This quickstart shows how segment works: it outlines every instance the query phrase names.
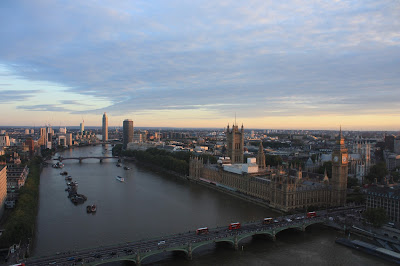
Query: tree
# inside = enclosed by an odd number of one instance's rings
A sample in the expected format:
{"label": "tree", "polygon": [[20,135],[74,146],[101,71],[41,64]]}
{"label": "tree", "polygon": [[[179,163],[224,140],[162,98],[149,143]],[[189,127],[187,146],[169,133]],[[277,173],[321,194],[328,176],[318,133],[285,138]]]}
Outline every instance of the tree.
{"label": "tree", "polygon": [[380,227],[388,221],[388,218],[385,209],[381,208],[370,208],[363,212],[363,217],[375,227],[378,228]]}
{"label": "tree", "polygon": [[112,155],[115,156],[119,156],[121,154],[122,150],[122,144],[116,144],[112,149]]}
{"label": "tree", "polygon": [[326,161],[328,162],[324,162],[322,166],[320,166],[317,172],[320,174],[324,174],[326,169],[328,177],[331,178],[332,176],[332,162],[330,161]]}
{"label": "tree", "polygon": [[358,180],[356,177],[348,177],[347,182],[347,188],[351,188],[359,185]]}
{"label": "tree", "polygon": [[275,166],[282,164],[282,158],[278,155],[266,155],[265,158],[266,165]]}
{"label": "tree", "polygon": [[388,174],[388,170],[387,170],[385,162],[380,162],[377,164],[372,166],[369,173],[366,177],[366,181],[367,180],[371,183],[372,183],[376,180],[375,179],[379,182],[381,182],[384,177]]}

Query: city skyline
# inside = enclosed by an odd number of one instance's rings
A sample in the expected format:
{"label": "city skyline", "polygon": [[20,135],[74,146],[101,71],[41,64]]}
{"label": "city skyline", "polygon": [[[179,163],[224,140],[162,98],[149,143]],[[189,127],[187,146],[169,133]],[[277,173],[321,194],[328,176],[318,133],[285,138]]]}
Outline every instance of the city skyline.
{"label": "city skyline", "polygon": [[400,95],[400,5],[395,1],[365,1],[358,3],[337,1],[302,3],[294,0],[287,4],[261,1],[230,1],[214,3],[193,2],[187,3],[137,2],[133,5],[120,2],[71,1],[67,3],[51,1],[30,2],[5,1],[0,8],[1,21],[0,31],[3,40],[0,44],[0,87],[2,112],[10,114],[0,120],[0,126],[41,126],[45,124],[69,126],[78,126],[84,119],[87,126],[101,126],[101,116],[105,111],[109,116],[109,127],[121,126],[124,119],[131,118],[138,127],[223,128],[237,114],[239,121],[244,123],[246,128],[293,129],[336,129],[341,125],[346,130],[399,130],[400,106],[398,102]]}

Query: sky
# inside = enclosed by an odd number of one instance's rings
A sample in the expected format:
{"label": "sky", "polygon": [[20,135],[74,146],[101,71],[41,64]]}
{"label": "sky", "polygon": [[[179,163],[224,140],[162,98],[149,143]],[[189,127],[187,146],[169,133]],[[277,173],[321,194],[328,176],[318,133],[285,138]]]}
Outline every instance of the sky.
{"label": "sky", "polygon": [[85,125],[100,126],[103,112],[107,112],[110,126],[121,126],[124,119],[133,119],[136,127],[211,127],[222,128],[233,123],[235,118],[247,128],[308,129],[338,129],[341,124],[344,130],[400,130],[400,1],[347,1],[322,0],[318,1],[253,1],[249,0],[217,1],[92,1],[67,1],[43,0],[32,1],[2,0],[0,6],[0,126],[41,126],[47,124],[55,126],[78,126],[84,119]]}

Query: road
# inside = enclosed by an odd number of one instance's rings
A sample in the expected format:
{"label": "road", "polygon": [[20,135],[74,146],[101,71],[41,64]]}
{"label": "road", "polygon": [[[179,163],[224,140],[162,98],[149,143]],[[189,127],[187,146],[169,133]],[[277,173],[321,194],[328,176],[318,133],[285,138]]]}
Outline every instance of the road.
{"label": "road", "polygon": [[213,240],[217,242],[220,238],[221,240],[235,235],[239,236],[243,234],[254,233],[261,231],[270,230],[275,228],[277,229],[289,226],[300,226],[311,219],[319,219],[321,223],[329,217],[333,217],[344,214],[357,212],[361,207],[346,209],[338,209],[330,211],[322,211],[318,212],[318,217],[312,218],[307,218],[305,214],[289,215],[274,218],[274,222],[270,224],[264,224],[260,221],[254,221],[242,224],[240,229],[233,230],[229,230],[228,226],[209,229],[209,234],[197,235],[195,231],[191,231],[174,235],[139,241],[130,242],[113,245],[105,246],[77,251],[69,251],[55,254],[55,255],[43,257],[34,257],[25,261],[26,265],[69,265],[74,264],[99,262],[117,257],[125,257],[131,255],[139,254],[143,255],[149,252],[153,252],[157,250],[164,250],[173,247],[186,246],[190,243],[195,243]]}

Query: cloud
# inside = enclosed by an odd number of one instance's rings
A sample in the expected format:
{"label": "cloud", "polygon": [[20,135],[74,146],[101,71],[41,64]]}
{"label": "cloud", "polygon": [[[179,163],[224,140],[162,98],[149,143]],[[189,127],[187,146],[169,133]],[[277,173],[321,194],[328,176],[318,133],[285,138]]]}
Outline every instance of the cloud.
{"label": "cloud", "polygon": [[5,103],[9,103],[18,102],[26,100],[28,100],[34,95],[40,92],[40,90],[8,90],[0,89],[0,95],[1,93],[0,102]]}
{"label": "cloud", "polygon": [[45,104],[41,104],[43,105],[25,105],[17,106],[17,109],[21,109],[31,111],[42,111],[59,112],[70,112],[71,110],[65,108],[57,105]]}
{"label": "cloud", "polygon": [[[399,98],[400,72],[400,5],[395,1],[365,1],[361,3],[344,1],[292,1],[288,2],[266,1],[220,1],[214,2],[192,1],[185,3],[176,1],[160,2],[137,1],[133,4],[115,1],[75,1],[63,2],[51,1],[27,2],[11,1],[2,5],[0,17],[0,32],[2,39],[0,46],[0,63],[6,66],[15,75],[31,81],[47,81],[64,86],[68,92],[105,99],[111,103],[107,106],[88,106],[84,111],[74,106],[80,105],[80,101],[64,100],[60,104],[70,105],[66,109],[44,103],[36,105],[22,104],[18,107],[27,110],[65,111],[76,114],[84,112],[97,114],[106,111],[115,114],[150,112],[165,110],[203,110],[231,117],[235,111],[245,116],[313,114],[386,113],[400,110],[399,106],[393,99]],[[8,96],[9,101],[28,100],[29,93]]]}

